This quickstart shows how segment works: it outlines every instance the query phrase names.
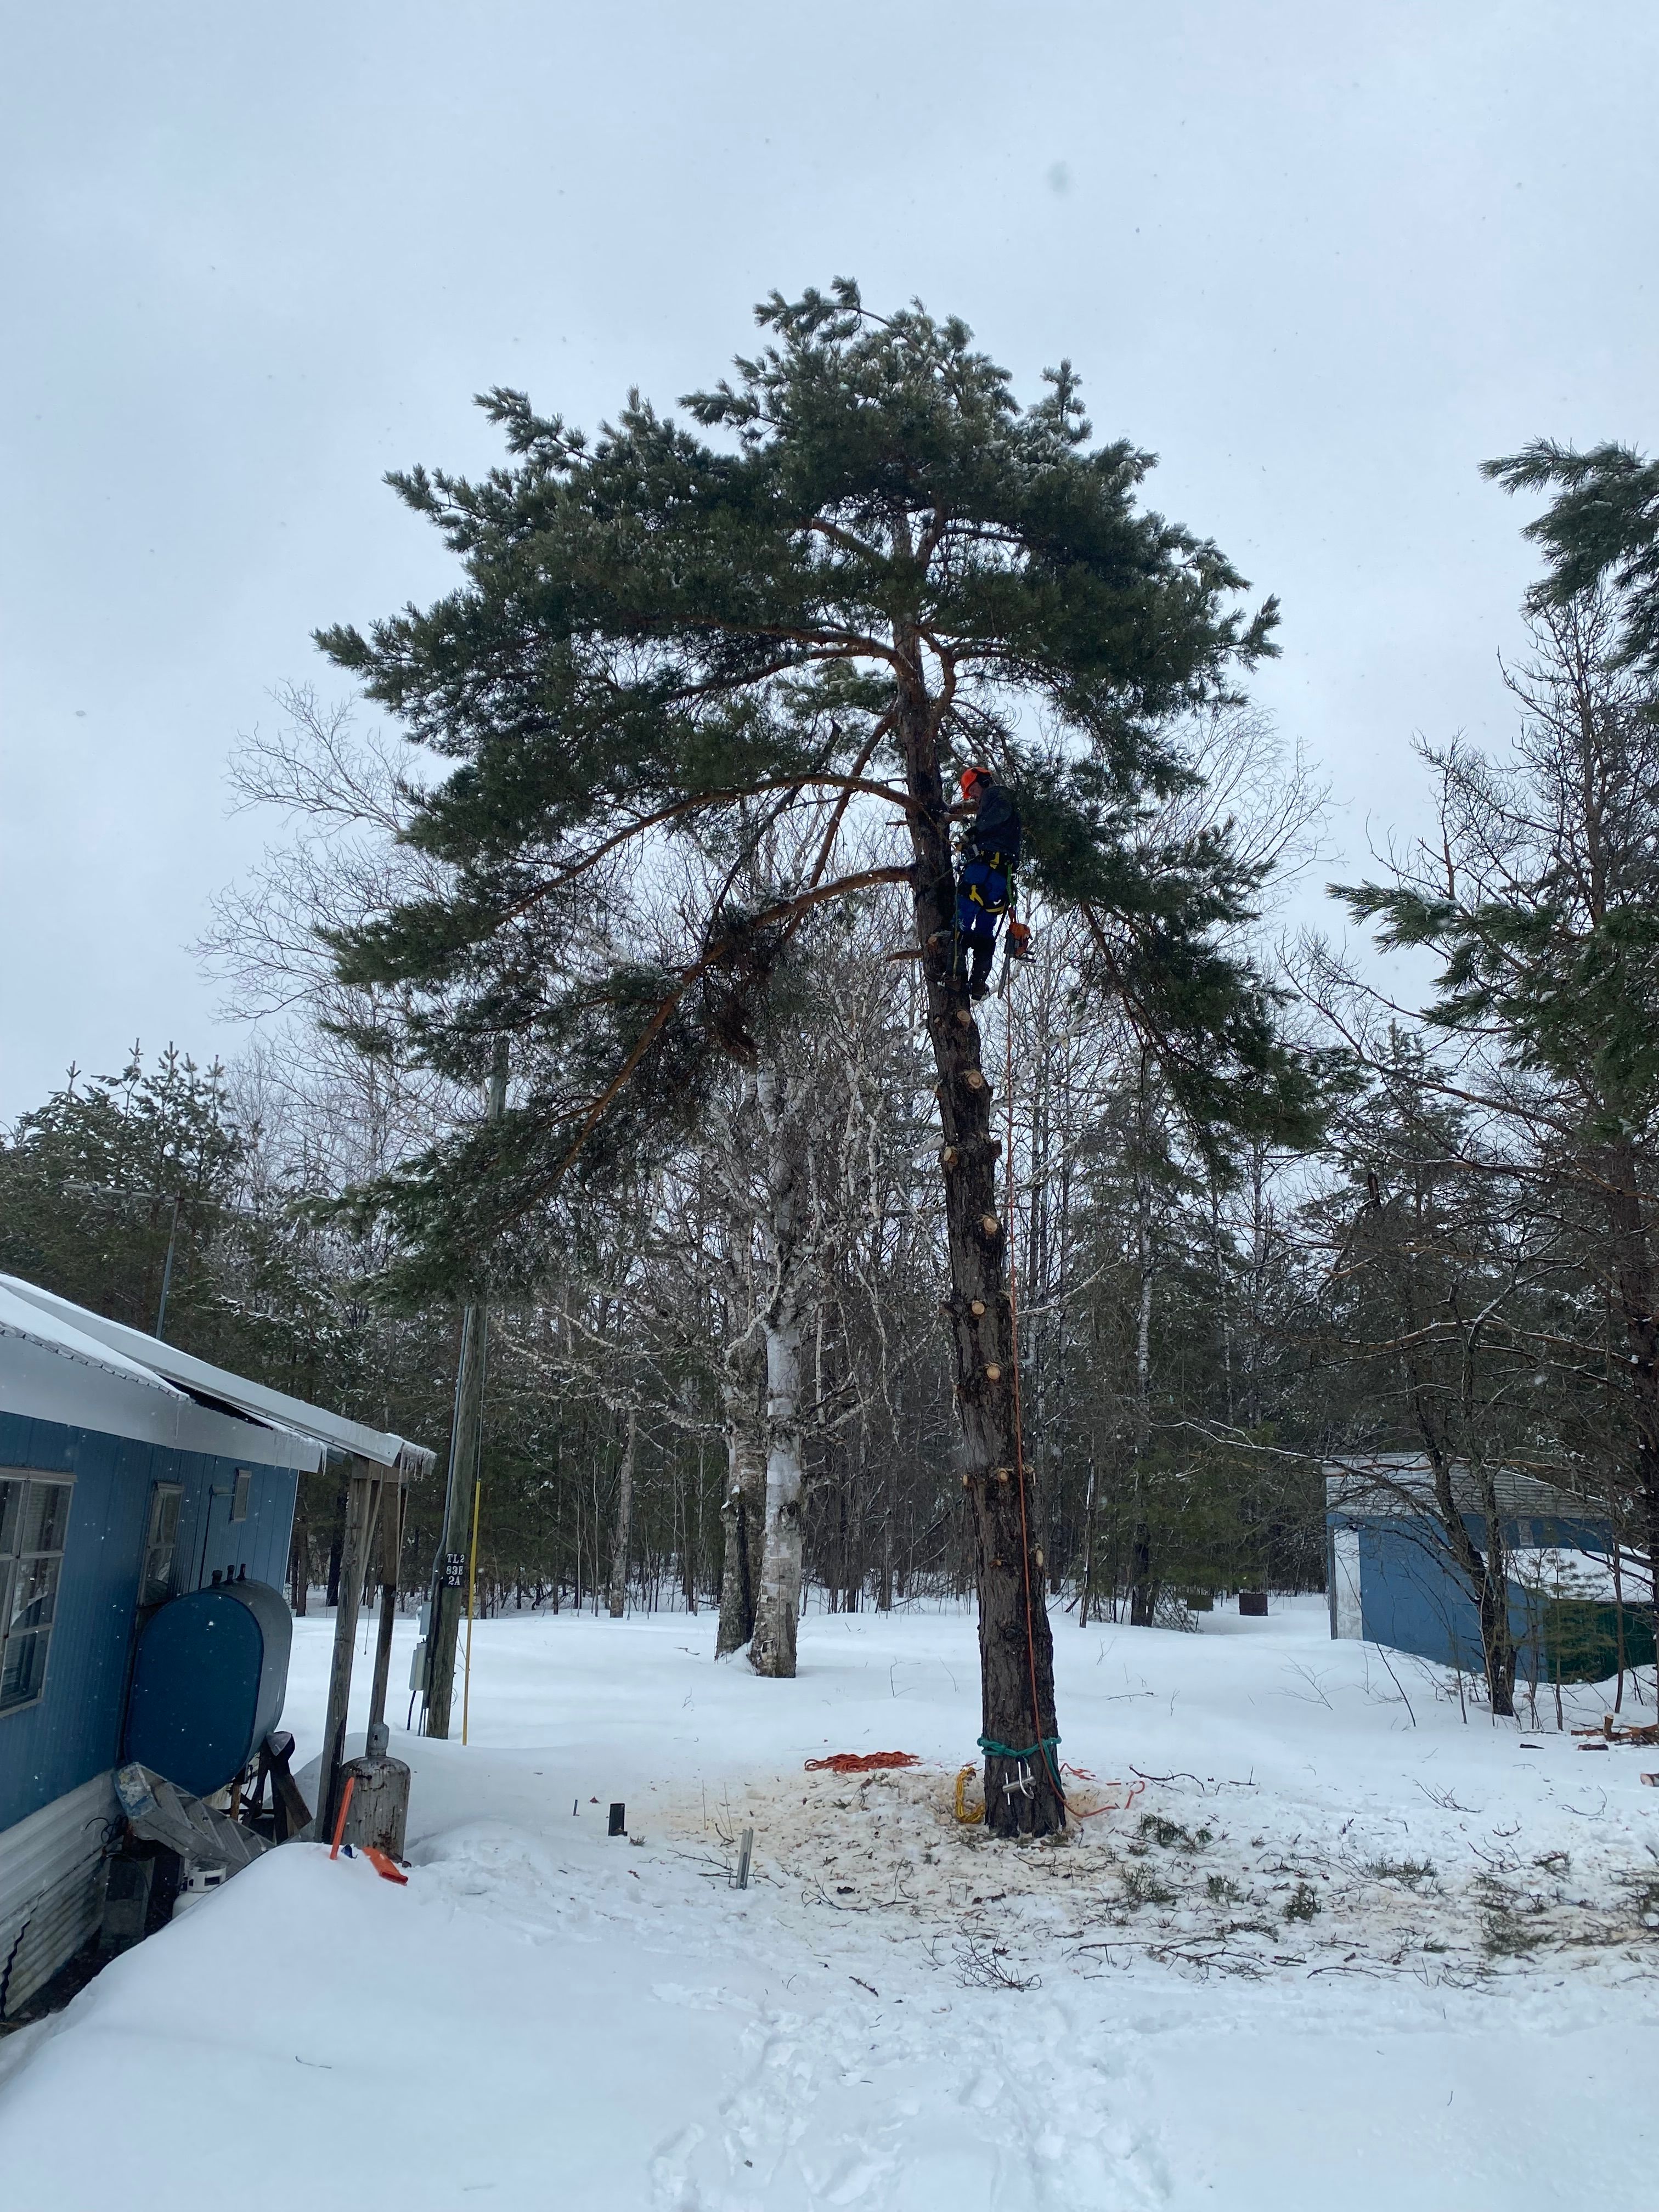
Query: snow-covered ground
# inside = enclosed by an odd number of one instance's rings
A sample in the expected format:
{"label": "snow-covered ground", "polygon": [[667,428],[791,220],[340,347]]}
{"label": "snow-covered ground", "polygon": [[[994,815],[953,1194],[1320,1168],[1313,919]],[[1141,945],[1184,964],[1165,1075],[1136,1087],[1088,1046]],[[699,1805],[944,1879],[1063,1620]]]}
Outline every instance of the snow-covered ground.
{"label": "snow-covered ground", "polygon": [[[1492,1725],[1428,1671],[1328,1639],[1322,1601],[1301,1601],[1259,1622],[1216,1615],[1198,1636],[1056,1620],[1060,1713],[1079,1807],[1133,1805],[1087,1820],[1066,1843],[1010,1849],[954,1820],[952,1784],[979,1731],[974,1625],[957,1613],[807,1618],[794,1684],[712,1661],[713,1619],[511,1617],[476,1631],[470,1747],[393,1738],[415,1770],[408,1888],[307,1845],[275,1853],[96,1979],[58,2019],[0,2044],[0,2199],[8,2212],[150,2211],[206,2187],[240,2207],[559,2208],[651,2212],[854,2205],[916,2212],[1227,2206],[1230,2212],[1519,2212],[1659,2204],[1653,2087],[1659,2032],[1659,1790],[1640,1784],[1659,1751],[1581,1751],[1540,1708],[1538,1733]],[[299,1623],[287,1725],[315,1750],[331,1624]],[[825,1753],[895,1748],[927,1763],[863,1783],[804,1769]],[[755,1828],[752,1886],[729,1887],[736,1837]],[[627,1801],[629,1840],[605,1836],[610,1801]]]}

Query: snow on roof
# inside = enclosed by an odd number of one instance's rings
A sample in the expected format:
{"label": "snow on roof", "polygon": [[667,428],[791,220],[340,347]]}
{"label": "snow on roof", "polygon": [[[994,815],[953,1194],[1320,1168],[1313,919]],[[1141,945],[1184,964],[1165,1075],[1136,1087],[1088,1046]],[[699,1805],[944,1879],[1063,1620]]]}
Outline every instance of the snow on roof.
{"label": "snow on roof", "polygon": [[[1434,1499],[1433,1480],[1426,1458],[1418,1454],[1378,1452],[1327,1462],[1325,1466],[1328,1510],[1374,1515],[1410,1515]],[[1566,1518],[1579,1522],[1607,1519],[1606,1510],[1522,1470],[1499,1467],[1490,1470],[1498,1508],[1504,1516]],[[1474,1470],[1460,1460],[1452,1464],[1451,1480],[1454,1502],[1461,1513],[1478,1513],[1485,1510]]]}
{"label": "snow on roof", "polygon": [[391,1432],[379,1431],[232,1373],[14,1277],[0,1275],[0,1316],[20,1314],[27,1318],[11,1323],[12,1332],[67,1352],[85,1346],[77,1355],[180,1397],[215,1402],[266,1425],[286,1429],[331,1449],[413,1475],[430,1468],[436,1455]]}
{"label": "snow on roof", "polygon": [[0,1334],[16,1336],[49,1347],[52,1351],[138,1382],[175,1401],[187,1401],[187,1394],[178,1389],[155,1371],[103,1344],[65,1320],[35,1305],[19,1294],[10,1278],[0,1278]]}

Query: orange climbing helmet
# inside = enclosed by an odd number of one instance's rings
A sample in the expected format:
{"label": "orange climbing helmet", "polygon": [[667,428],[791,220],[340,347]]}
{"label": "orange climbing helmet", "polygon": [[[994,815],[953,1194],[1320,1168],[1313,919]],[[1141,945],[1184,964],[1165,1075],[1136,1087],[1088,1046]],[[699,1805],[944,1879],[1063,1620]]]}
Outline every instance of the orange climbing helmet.
{"label": "orange climbing helmet", "polygon": [[970,766],[963,771],[960,780],[961,798],[965,802],[971,803],[975,799],[981,785],[988,785],[992,780],[989,771],[979,766]]}

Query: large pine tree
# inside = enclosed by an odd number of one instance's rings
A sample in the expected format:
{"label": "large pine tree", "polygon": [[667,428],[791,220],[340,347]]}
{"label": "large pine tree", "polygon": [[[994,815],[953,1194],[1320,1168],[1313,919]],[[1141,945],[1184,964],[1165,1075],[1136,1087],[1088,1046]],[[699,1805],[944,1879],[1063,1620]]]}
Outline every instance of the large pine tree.
{"label": "large pine tree", "polygon": [[[1271,645],[1275,609],[1241,610],[1244,581],[1214,546],[1136,504],[1152,458],[1121,441],[1094,447],[1069,366],[1027,407],[958,320],[872,313],[848,282],[757,311],[769,340],[728,382],[684,401],[692,428],[634,397],[592,442],[509,390],[483,398],[511,458],[481,483],[418,470],[391,479],[405,501],[440,526],[466,574],[437,605],[319,641],[418,740],[455,764],[422,802],[415,836],[452,867],[453,896],[397,912],[341,942],[344,969],[423,993],[415,1042],[453,1067],[484,1065],[495,1033],[514,1034],[515,1099],[504,1121],[419,1164],[371,1197],[404,1226],[416,1281],[434,1282],[484,1243],[505,1239],[597,1156],[645,1140],[687,1108],[708,1054],[743,1041],[743,1003],[814,908],[896,884],[908,891],[938,1085],[951,1279],[943,1294],[960,1419],[960,1467],[977,1537],[988,1822],[995,1833],[1051,1832],[1063,1820],[1039,1521],[1023,1485],[990,1085],[952,950],[951,779],[962,764],[988,762],[1017,792],[1027,824],[1027,881],[1085,920],[1094,988],[1140,1030],[1201,1143],[1220,1151],[1230,1129],[1294,1131],[1306,1117],[1300,1069],[1277,1038],[1272,994],[1223,939],[1248,910],[1255,879],[1213,830],[1158,848],[1144,836],[1146,809],[1183,774],[1160,732],[1176,715],[1221,696]],[[759,840],[805,856],[773,899],[678,908],[684,945],[645,962],[616,921],[623,902],[667,881],[680,839],[739,881]]]}

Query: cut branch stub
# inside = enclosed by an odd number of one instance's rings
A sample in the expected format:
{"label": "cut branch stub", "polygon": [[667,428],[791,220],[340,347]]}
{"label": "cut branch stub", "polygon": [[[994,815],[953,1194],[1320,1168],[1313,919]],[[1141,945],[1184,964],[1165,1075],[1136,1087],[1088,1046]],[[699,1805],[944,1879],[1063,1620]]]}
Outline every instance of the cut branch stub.
{"label": "cut branch stub", "polygon": [[981,1226],[983,1233],[988,1238],[995,1237],[1000,1233],[1000,1224],[997,1216],[990,1212],[986,1212],[981,1216]]}
{"label": "cut branch stub", "polygon": [[986,1365],[983,1370],[986,1379],[993,1384],[1000,1382],[1001,1376],[1001,1369],[999,1364],[993,1363]]}
{"label": "cut branch stub", "polygon": [[970,1301],[969,1308],[970,1312],[975,1318],[983,1317],[987,1310],[985,1301],[976,1298]]}

